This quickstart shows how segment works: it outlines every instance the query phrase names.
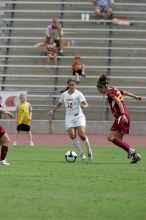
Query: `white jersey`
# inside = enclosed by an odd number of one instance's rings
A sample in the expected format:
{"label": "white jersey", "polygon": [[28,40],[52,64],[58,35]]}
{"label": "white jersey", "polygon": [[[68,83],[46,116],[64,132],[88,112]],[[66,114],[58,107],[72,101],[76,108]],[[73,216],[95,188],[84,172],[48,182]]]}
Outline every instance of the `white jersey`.
{"label": "white jersey", "polygon": [[86,101],[85,97],[84,96],[80,91],[76,90],[75,91],[73,94],[69,94],[68,91],[63,92],[59,100],[59,102],[64,104],[66,109],[66,118],[72,118],[76,116],[84,116],[84,114],[81,108],[80,104],[82,101]]}

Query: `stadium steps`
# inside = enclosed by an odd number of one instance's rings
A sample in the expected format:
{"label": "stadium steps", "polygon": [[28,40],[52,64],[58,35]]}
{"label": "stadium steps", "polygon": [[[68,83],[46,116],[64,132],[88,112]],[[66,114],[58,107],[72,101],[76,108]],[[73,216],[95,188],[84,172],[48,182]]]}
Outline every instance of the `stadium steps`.
{"label": "stadium steps", "polygon": [[[90,37],[105,38],[109,37],[109,32],[105,32],[104,29],[110,29],[109,25],[97,25],[96,22],[83,22],[63,22],[63,28],[85,28],[102,29],[104,30],[99,32],[83,33],[77,30],[74,34],[69,31],[64,31],[64,37]],[[53,92],[52,88],[41,88],[41,92],[37,87],[33,88],[27,88],[27,85],[32,82],[36,86],[41,83],[50,85],[54,85],[56,79],[45,80],[39,79],[32,80],[29,83],[28,80],[12,79],[7,77],[6,82],[10,84],[16,83],[14,85],[26,84],[26,88],[28,90],[28,94],[33,94],[37,96],[37,94],[44,94]],[[145,24],[135,24],[131,26],[126,26],[112,25],[112,29],[127,29],[127,31],[119,32],[112,30],[112,38],[134,38],[141,38],[145,39],[145,33],[142,34],[138,31],[133,33],[128,31],[135,29],[145,29]],[[82,56],[107,56],[108,52],[107,50],[99,50],[65,48],[65,55],[72,56],[79,53]],[[41,19],[50,19],[55,16],[60,17],[60,13],[15,13],[15,18],[22,19],[20,18]],[[9,67],[6,73],[13,74],[37,74],[47,74],[45,68],[15,68]],[[128,69],[125,70],[116,68],[118,69],[111,69],[110,75],[121,76],[127,76],[127,72],[131,76],[145,76],[145,72],[142,70],[134,69],[133,71]],[[96,84],[95,79],[83,78],[82,77],[79,89],[88,95],[89,94],[93,95],[97,94],[96,88],[86,89],[86,85],[90,85],[94,87]],[[145,51],[135,50],[111,50],[111,56],[134,56],[141,57],[145,56]],[[10,55],[40,55],[42,49],[34,48],[23,49],[19,48],[10,49]],[[42,37],[46,34],[44,30],[28,30],[30,31],[22,30],[13,30],[11,36],[31,36]],[[22,64],[43,65],[47,64],[45,59],[32,59],[9,59],[9,64],[16,64],[20,65]],[[14,21],[13,27],[30,27],[45,28],[51,21],[37,22],[30,22]],[[34,107],[34,119],[38,117],[43,110],[43,119],[48,117],[46,113],[43,109],[46,108],[45,103],[38,99],[38,100],[33,101],[30,96],[29,100],[32,101]],[[145,48],[145,42],[124,41],[112,41],[112,47],[138,47]],[[133,60],[126,62],[126,60],[112,60],[110,65],[121,66],[145,66],[145,61]],[[97,107],[87,110],[87,116],[88,120],[101,120],[103,117],[102,109]],[[22,9],[47,10],[60,9],[60,6],[49,5],[49,7],[37,5],[33,6],[27,5],[21,5],[17,4],[15,9]],[[140,86],[144,85],[144,81],[138,80],[137,81],[120,79],[121,80],[111,80],[110,82],[116,85],[123,86],[128,84],[133,86],[135,85]],[[109,42],[100,41],[96,42],[84,42],[74,40],[74,46],[88,46],[107,47]],[[93,10],[93,6],[77,6],[65,5],[65,10],[81,10],[81,12],[87,10]],[[107,68],[103,69],[87,69],[85,74],[98,76],[102,73],[107,72]],[[107,65],[107,60],[83,60],[86,65]],[[10,45],[32,45],[37,41],[25,40],[23,41],[19,40],[12,40]],[[120,6],[115,6],[115,10],[137,11],[135,10],[143,11],[142,7],[135,9],[134,7]],[[68,14],[64,14],[64,19],[80,19],[80,14],[66,13]],[[71,75],[71,70],[59,68],[59,75]],[[124,15],[133,20],[144,20],[145,16]],[[130,109],[135,120],[144,117],[143,113],[137,114]],[[71,60],[61,59],[60,64],[63,65],[71,65]],[[57,84],[65,86],[66,78],[64,79],[58,79]],[[55,116],[58,120],[63,118],[63,111]],[[95,101],[88,100],[89,104],[95,107]],[[50,69],[49,74],[55,74],[55,69]],[[10,13],[5,13],[5,18],[9,18]],[[90,15],[90,19],[95,19],[94,14]],[[144,92],[140,91],[135,90],[136,92],[144,94]],[[6,10],[12,7],[8,4]],[[99,106],[103,104],[101,100],[101,104],[99,101]],[[111,119],[111,115],[109,113],[109,120]],[[131,103],[136,106],[138,103]],[[123,16],[123,14],[118,14],[118,16]],[[6,88],[11,91],[12,88]],[[57,93],[59,94],[59,89],[57,89]],[[123,2],[127,3],[127,1],[118,1]],[[94,111],[99,113],[93,114]],[[66,39],[64,43],[66,47]],[[80,88],[80,86],[84,86],[84,88]]]}

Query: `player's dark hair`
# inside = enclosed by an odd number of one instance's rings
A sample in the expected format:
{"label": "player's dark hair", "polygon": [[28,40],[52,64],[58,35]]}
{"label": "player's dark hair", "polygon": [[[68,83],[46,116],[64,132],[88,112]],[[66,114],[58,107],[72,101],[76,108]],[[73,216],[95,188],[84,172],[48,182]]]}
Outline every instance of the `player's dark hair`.
{"label": "player's dark hair", "polygon": [[[72,80],[76,85],[76,80],[73,78],[69,78],[67,82],[67,85],[69,85],[69,84]],[[60,91],[60,93],[62,93],[68,90],[69,88],[69,86],[67,86],[65,89]]]}
{"label": "player's dark hair", "polygon": [[105,86],[105,88],[108,84],[108,80],[106,75],[104,74],[100,76],[97,82],[97,87],[100,87]]}

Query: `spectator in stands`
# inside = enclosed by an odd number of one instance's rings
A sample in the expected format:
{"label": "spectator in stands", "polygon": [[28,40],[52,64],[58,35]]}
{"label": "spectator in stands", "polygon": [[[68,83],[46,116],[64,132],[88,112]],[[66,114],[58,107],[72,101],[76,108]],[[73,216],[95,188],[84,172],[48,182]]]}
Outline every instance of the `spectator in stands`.
{"label": "spectator in stands", "polygon": [[52,37],[54,40],[56,44],[59,49],[59,54],[62,55],[63,55],[63,39],[62,41],[63,32],[61,28],[60,22],[59,22],[58,18],[53,18],[52,21],[51,25],[48,26],[46,32],[46,33],[48,37]]}
{"label": "spectator in stands", "polygon": [[113,9],[114,0],[93,0],[93,2],[95,9],[95,14],[98,19],[110,19],[112,17]]}
{"label": "spectator in stands", "polygon": [[34,144],[32,141],[32,135],[30,129],[30,125],[32,118],[32,108],[29,102],[27,102],[27,95],[23,93],[21,93],[19,97],[20,101],[16,108],[16,112],[15,116],[17,125],[17,130],[15,136],[15,140],[13,144],[13,145],[17,145],[19,136],[22,133],[20,132],[25,132],[27,135],[29,139],[29,143],[32,147]]}
{"label": "spectator in stands", "polygon": [[107,94],[107,98],[111,109],[111,111],[115,119],[113,124],[111,128],[108,136],[108,140],[117,146],[121,148],[127,152],[128,156],[128,158],[132,158],[131,164],[132,163],[136,163],[141,160],[141,156],[135,152],[135,149],[131,148],[127,143],[123,142],[123,138],[125,134],[129,134],[130,123],[130,119],[129,114],[126,108],[126,104],[123,96],[126,96],[131,97],[136,100],[139,101],[141,101],[141,96],[137,96],[127,91],[122,90],[115,87],[111,86],[108,85],[108,81],[107,76],[103,74],[103,75],[100,76],[97,82],[97,88],[100,94]]}
{"label": "spectator in stands", "polygon": [[49,65],[50,64],[50,60],[53,59],[54,59],[54,62],[56,66],[57,64],[57,49],[56,44],[53,39],[52,37],[49,37],[47,38],[48,40],[46,47],[46,50],[45,50],[47,54],[48,58],[48,60],[47,64]]}
{"label": "spectator in stands", "polygon": [[49,111],[49,115],[52,115],[64,104],[66,111],[65,126],[72,143],[75,146],[79,153],[82,160],[86,159],[86,157],[83,153],[83,151],[79,141],[77,138],[77,132],[85,147],[86,145],[87,150],[87,154],[90,160],[94,159],[93,158],[92,150],[87,136],[86,135],[86,121],[85,116],[81,108],[85,109],[89,106],[84,96],[81,92],[76,89],[76,80],[71,78],[72,79],[68,79],[67,83],[67,87],[62,91],[60,92],[62,93],[60,98],[52,110]]}
{"label": "spectator in stands", "polygon": [[74,58],[74,62],[72,64],[72,72],[75,77],[76,75],[76,80],[79,85],[80,82],[80,76],[85,77],[85,65],[81,63],[81,57],[78,55],[77,54]]}
{"label": "spectator in stands", "polygon": [[60,51],[58,51],[60,55],[63,55],[63,42],[62,35],[63,37],[63,32],[60,25],[58,18],[53,18],[52,21],[51,25],[48,26],[46,32],[47,37],[46,37],[45,41],[35,44],[35,46],[39,47],[44,46],[45,46],[47,41],[48,41],[47,39],[48,37],[52,37],[53,38],[55,43],[56,43],[56,45],[59,50]]}
{"label": "spectator in stands", "polygon": [[[1,148],[0,161],[0,165],[10,165],[5,159],[7,155],[8,151],[8,146],[10,142],[9,137],[5,130],[1,125],[0,128],[0,143],[2,147]],[[8,111],[6,110],[0,105],[0,112],[6,114],[10,119],[14,119],[14,115]]]}

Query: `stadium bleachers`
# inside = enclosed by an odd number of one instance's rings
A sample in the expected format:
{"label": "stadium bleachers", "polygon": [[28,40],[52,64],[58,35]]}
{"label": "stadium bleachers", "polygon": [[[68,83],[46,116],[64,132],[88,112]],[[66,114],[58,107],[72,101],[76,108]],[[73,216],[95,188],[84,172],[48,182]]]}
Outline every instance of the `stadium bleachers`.
{"label": "stadium bleachers", "polygon": [[[106,98],[98,94],[96,90],[96,83],[98,76],[102,73],[107,73],[109,77],[111,84],[141,95],[144,97],[143,102],[139,103],[131,99],[127,98],[127,105],[130,112],[132,120],[144,121],[145,117],[145,111],[146,67],[145,63],[146,59],[146,49],[145,45],[146,41],[146,11],[146,2],[142,0],[138,3],[135,0],[131,1],[121,1],[115,2],[113,18],[122,17],[127,18],[131,25],[117,25],[114,21],[107,24],[99,24],[94,15],[94,9],[91,1],[78,2],[76,1],[32,1],[7,1],[2,7],[0,34],[1,47],[0,54],[1,65],[0,63],[1,88],[9,91],[16,90],[27,90],[29,100],[33,107],[33,118],[38,119],[41,113],[41,119],[48,119],[47,111],[55,102],[59,95],[59,91],[66,86],[67,78],[71,76],[71,64],[75,54],[80,54],[86,66],[86,78],[82,79],[78,87],[86,96],[90,106],[86,113],[88,120],[111,120],[112,117],[108,110]],[[65,55],[59,58],[59,64],[56,68],[53,64],[47,72],[45,68],[47,58],[41,55],[42,49],[33,47],[35,43],[44,39],[46,27],[50,24],[52,17],[58,17],[61,22],[64,34],[64,47]],[[82,12],[89,13],[90,17],[89,21],[81,21],[81,16]],[[56,120],[63,119],[63,110],[54,116]],[[66,46],[68,41],[70,41],[70,47]]]}

